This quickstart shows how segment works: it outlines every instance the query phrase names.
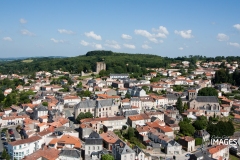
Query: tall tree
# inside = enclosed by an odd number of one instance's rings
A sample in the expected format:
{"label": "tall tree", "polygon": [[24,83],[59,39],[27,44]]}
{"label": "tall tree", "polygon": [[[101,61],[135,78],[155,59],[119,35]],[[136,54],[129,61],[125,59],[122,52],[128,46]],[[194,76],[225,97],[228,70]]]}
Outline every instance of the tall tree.
{"label": "tall tree", "polygon": [[183,113],[184,109],[183,111],[183,105],[181,97],[179,97],[176,103],[176,107],[179,111],[179,113]]}
{"label": "tall tree", "polygon": [[198,96],[218,96],[218,93],[216,89],[211,87],[207,87],[200,89],[198,92]]}

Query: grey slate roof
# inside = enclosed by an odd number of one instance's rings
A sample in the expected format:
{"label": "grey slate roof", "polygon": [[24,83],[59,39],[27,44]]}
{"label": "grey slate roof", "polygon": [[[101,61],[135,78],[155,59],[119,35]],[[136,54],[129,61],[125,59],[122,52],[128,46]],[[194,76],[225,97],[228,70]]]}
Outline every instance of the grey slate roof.
{"label": "grey slate roof", "polygon": [[84,100],[86,101],[82,101],[78,103],[75,107],[78,108],[95,108],[96,104],[96,100]]}
{"label": "grey slate roof", "polygon": [[64,148],[64,150],[63,148],[59,154],[59,156],[71,157],[76,158],[81,158],[81,152],[75,149]]}
{"label": "grey slate roof", "polygon": [[35,107],[34,106],[34,110],[41,111],[48,111],[47,107],[42,105],[41,103],[40,105],[39,105]]}
{"label": "grey slate roof", "polygon": [[129,110],[131,111],[126,111],[124,112],[124,116],[138,115],[139,113],[135,110]]}
{"label": "grey slate roof", "polygon": [[219,103],[218,98],[215,96],[197,96],[196,101],[201,102],[215,103]]}
{"label": "grey slate roof", "polygon": [[90,133],[89,137],[85,139],[85,145],[102,145],[103,144],[103,140],[99,134],[94,131],[91,133]]}
{"label": "grey slate roof", "polygon": [[135,151],[136,155],[140,155],[138,154],[142,152],[147,156],[152,156],[150,154],[143,151],[140,147],[136,146],[134,146],[133,150]]}
{"label": "grey slate roof", "polygon": [[129,105],[122,105],[122,108],[125,109],[131,109],[131,106]]}
{"label": "grey slate roof", "polygon": [[101,100],[98,100],[97,103],[97,108],[99,108],[107,106],[112,106],[113,104],[113,100],[111,99],[105,99]]}
{"label": "grey slate roof", "polygon": [[115,144],[116,148],[119,148],[117,150],[119,154],[134,153],[134,152],[126,143],[119,139],[115,142],[114,146]]}

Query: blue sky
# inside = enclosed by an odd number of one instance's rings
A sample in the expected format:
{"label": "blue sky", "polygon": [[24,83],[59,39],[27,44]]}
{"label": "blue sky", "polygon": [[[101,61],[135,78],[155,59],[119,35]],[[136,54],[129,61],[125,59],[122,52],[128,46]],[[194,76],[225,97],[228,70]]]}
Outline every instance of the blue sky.
{"label": "blue sky", "polygon": [[8,1],[0,1],[0,57],[21,57],[25,56],[29,57],[40,56],[74,56],[83,55],[92,50],[111,50],[115,52],[138,53],[147,53],[162,56],[172,57],[193,55],[214,56],[240,56],[240,0],[222,1],[211,1],[207,0],[195,1],[186,0],[178,1],[151,0],[147,1],[127,0],[91,0],[83,1],[77,0],[65,1],[61,0],[55,1],[48,0],[34,1],[30,0],[20,1],[6,0]]}

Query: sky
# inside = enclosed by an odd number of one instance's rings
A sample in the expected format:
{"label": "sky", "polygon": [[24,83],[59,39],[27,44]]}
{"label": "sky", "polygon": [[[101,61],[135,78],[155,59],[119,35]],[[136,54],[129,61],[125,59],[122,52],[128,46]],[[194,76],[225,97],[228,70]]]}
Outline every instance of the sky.
{"label": "sky", "polygon": [[85,54],[89,51],[96,50],[110,50],[114,52],[135,53],[152,54],[167,57],[173,57],[195,55],[200,55],[209,57],[222,56],[240,56],[240,0],[234,0],[229,1],[221,0],[203,0],[199,1],[185,0],[137,0],[87,0],[83,1],[77,0],[43,0],[39,1],[27,0],[22,1],[16,0],[2,0],[0,3],[0,58],[15,57],[57,56],[63,56],[72,57]]}

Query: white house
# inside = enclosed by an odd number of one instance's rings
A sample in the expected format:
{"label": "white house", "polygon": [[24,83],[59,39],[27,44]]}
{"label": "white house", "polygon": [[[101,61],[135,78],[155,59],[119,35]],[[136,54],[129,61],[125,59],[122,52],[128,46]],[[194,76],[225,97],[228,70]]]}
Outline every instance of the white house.
{"label": "white house", "polygon": [[13,142],[9,142],[8,145],[8,154],[13,158],[11,159],[21,160],[23,157],[33,153],[34,152],[39,149],[40,149],[43,143],[43,139],[39,136],[33,136],[27,139],[18,140]]}

